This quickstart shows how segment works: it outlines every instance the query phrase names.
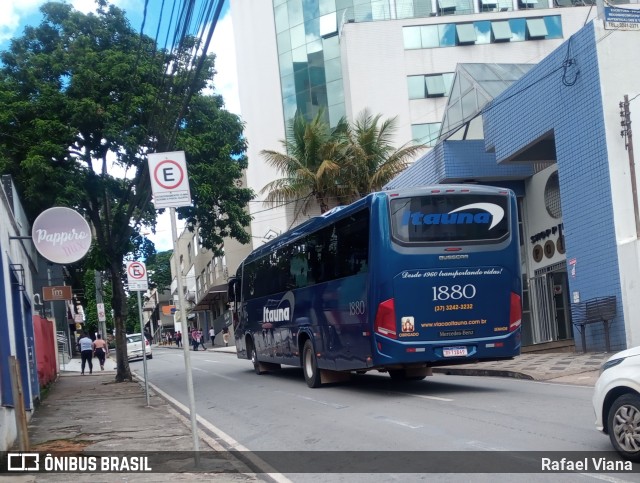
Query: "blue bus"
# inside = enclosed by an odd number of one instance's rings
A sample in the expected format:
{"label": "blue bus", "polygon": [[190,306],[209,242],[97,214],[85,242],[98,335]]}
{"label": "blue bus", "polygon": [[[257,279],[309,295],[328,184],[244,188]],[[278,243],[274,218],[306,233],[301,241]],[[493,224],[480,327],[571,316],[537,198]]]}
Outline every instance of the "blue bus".
{"label": "blue bus", "polygon": [[474,185],[438,185],[373,193],[345,207],[339,207],[307,221],[254,250],[239,266],[236,276],[229,281],[229,297],[232,307],[237,357],[251,360],[257,374],[279,369],[282,365],[302,367],[307,386],[311,387],[348,378],[350,374],[371,371],[387,372],[393,380],[420,380],[431,374],[434,366],[513,358],[520,354],[520,340],[522,281],[516,195],[508,189]]}

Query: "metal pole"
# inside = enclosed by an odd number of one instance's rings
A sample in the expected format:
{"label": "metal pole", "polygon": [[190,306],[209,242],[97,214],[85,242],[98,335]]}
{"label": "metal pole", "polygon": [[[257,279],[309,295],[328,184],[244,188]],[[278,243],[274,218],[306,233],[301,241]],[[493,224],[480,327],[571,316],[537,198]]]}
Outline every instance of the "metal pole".
{"label": "metal pole", "polygon": [[621,115],[623,119],[621,123],[623,129],[621,133],[626,139],[626,148],[628,152],[633,201],[635,221],[636,231],[636,236],[640,241],[640,210],[638,200],[638,194],[636,177],[634,156],[631,123],[629,104],[630,103],[628,95],[624,95],[624,103],[620,103],[621,111]]}
{"label": "metal pole", "polygon": [[176,223],[175,219],[176,215],[175,208],[171,206],[170,211],[173,245],[173,253],[174,269],[177,279],[177,286],[180,316],[183,332],[183,338],[182,342],[184,356],[190,412],[191,425],[195,457],[196,467],[199,463],[199,441],[197,429],[197,419],[194,390],[191,366],[188,338],[188,330],[183,289],[182,276],[179,260],[178,244]]}
{"label": "metal pole", "polygon": [[151,406],[150,405],[149,393],[148,380],[147,365],[146,348],[146,339],[144,331],[144,327],[142,307],[140,290],[138,290],[137,293],[139,313],[140,322],[141,326],[141,343],[142,347],[143,367],[144,376],[145,384],[145,390],[147,407]]}

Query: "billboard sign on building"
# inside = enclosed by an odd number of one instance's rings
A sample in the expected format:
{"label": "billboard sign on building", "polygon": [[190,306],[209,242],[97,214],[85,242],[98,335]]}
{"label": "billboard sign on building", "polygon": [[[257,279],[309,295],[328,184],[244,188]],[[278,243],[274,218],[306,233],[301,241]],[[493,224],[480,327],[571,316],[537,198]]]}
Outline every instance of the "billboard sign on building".
{"label": "billboard sign on building", "polygon": [[605,6],[604,9],[604,21],[605,29],[614,30],[633,30],[640,31],[640,10],[637,9]]}

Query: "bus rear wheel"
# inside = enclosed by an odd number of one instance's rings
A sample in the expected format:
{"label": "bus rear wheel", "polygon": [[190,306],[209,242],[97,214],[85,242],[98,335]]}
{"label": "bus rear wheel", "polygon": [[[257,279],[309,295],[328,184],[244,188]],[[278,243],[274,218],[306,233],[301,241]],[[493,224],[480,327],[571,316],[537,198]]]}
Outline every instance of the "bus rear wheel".
{"label": "bus rear wheel", "polygon": [[261,375],[267,372],[263,370],[259,361],[258,362],[257,352],[254,346],[252,345],[251,344],[250,351],[250,359],[252,363],[254,368],[254,372],[258,375]]}
{"label": "bus rear wheel", "polygon": [[309,388],[318,388],[321,384],[321,377],[317,365],[317,360],[314,349],[313,344],[311,340],[307,340],[304,345],[302,362],[304,377]]}

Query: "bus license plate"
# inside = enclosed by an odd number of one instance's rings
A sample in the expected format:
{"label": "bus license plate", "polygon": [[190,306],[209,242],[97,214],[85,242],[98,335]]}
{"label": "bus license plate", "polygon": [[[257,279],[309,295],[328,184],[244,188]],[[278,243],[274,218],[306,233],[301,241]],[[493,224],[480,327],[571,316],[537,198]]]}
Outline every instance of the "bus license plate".
{"label": "bus license plate", "polygon": [[443,348],[443,355],[444,357],[448,357],[467,356],[467,348],[465,347],[446,347],[448,348]]}

